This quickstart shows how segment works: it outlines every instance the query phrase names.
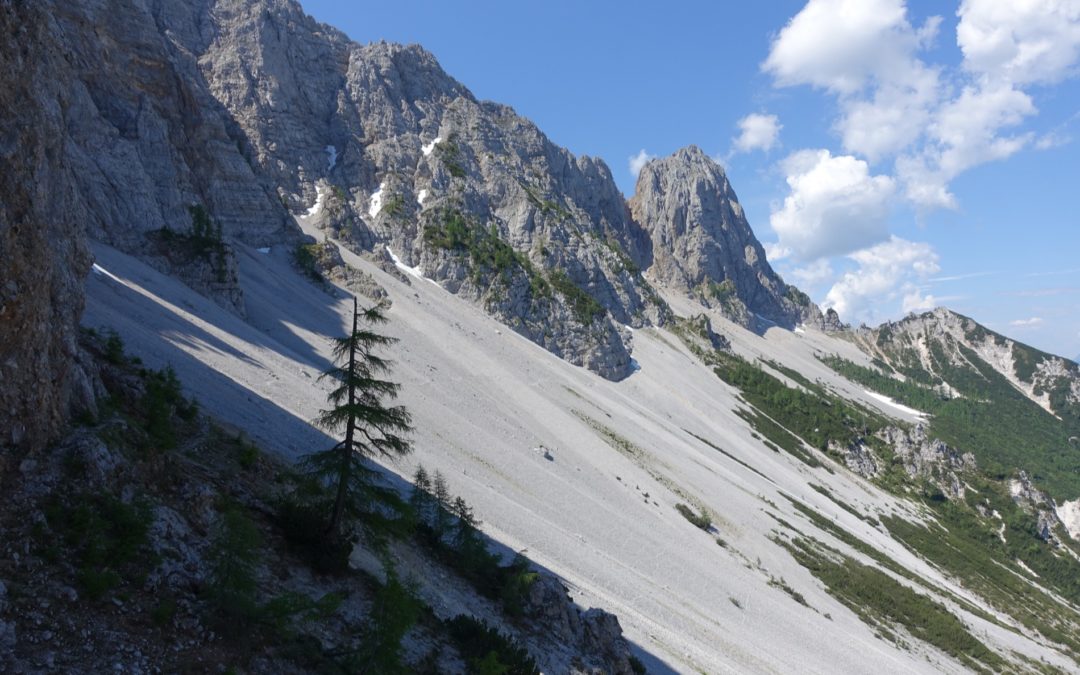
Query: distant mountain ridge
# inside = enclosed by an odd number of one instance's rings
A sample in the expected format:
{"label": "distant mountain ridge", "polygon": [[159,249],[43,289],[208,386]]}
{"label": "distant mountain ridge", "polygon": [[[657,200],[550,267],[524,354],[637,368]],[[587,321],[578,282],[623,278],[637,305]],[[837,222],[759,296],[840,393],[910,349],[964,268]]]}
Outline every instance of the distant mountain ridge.
{"label": "distant mountain ridge", "polygon": [[971,319],[947,309],[941,308],[869,329],[858,330],[852,335],[858,346],[875,359],[875,363],[884,372],[903,381],[905,394],[922,409],[935,415],[932,424],[935,434],[956,446],[973,448],[982,463],[999,463],[1005,467],[1022,466],[1035,473],[1055,498],[1073,500],[1080,497],[1080,404],[1080,365],[1028,346],[990,330]]}

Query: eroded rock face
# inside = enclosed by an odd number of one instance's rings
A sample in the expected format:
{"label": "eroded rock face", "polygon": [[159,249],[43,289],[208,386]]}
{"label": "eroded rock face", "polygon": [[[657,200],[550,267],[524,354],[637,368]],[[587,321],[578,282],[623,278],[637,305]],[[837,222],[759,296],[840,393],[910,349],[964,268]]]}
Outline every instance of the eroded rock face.
{"label": "eroded rock face", "polygon": [[[73,170],[75,199],[92,237],[154,261],[163,262],[152,237],[164,227],[182,233],[190,227],[189,206],[199,203],[221,227],[226,245],[235,240],[259,247],[300,241],[292,216],[307,214],[324,230],[359,253],[381,254],[387,247],[429,277],[473,299],[513,329],[567,359],[615,380],[630,374],[629,343],[621,326],[664,322],[669,312],[638,272],[650,263],[649,239],[630,218],[608,168],[600,160],[575,156],[550,142],[533,124],[505,106],[478,101],[422,48],[381,43],[363,46],[309,17],[291,0],[155,0],[118,10],[110,3],[43,1],[69,52],[79,55],[70,69],[71,113],[64,159]],[[167,270],[196,289],[243,314],[243,303],[212,265]],[[454,218],[466,225],[449,240],[436,235]],[[582,311],[583,297],[597,304]]]}
{"label": "eroded rock face", "polygon": [[1012,479],[1009,483],[1010,494],[1014,502],[1028,513],[1036,517],[1037,536],[1051,544],[1058,544],[1059,526],[1071,535],[1071,531],[1060,518],[1053,500],[1045,493],[1036,488],[1025,471],[1020,471],[1018,478]]}
{"label": "eroded rock face", "polygon": [[91,265],[72,186],[74,175],[64,159],[68,148],[64,131],[71,114],[65,76],[70,66],[56,40],[48,14],[36,3],[0,3],[0,110],[0,228],[0,471],[4,469],[5,456],[15,449],[36,451],[57,435],[65,421],[76,362],[78,321],[83,307],[82,280]]}
{"label": "eroded rock face", "polygon": [[290,222],[276,195],[253,169],[245,135],[213,96],[200,72],[198,58],[215,31],[210,3],[198,1],[153,0],[147,3],[42,1],[36,3],[46,8],[69,58],[69,93],[64,160],[71,168],[77,207],[84,215],[89,236],[132,253],[142,253],[146,248],[145,234],[166,227],[181,233],[191,227],[190,205],[201,204],[222,227],[224,236],[260,246],[280,240]]}
{"label": "eroded rock face", "polygon": [[634,218],[651,236],[653,259],[647,273],[660,284],[696,296],[706,305],[721,309],[728,317],[744,326],[762,328],[773,322],[789,328],[802,322],[821,328],[825,323],[820,311],[805,294],[784,283],[767,262],[764,249],[755,237],[722,167],[694,145],[665,158],[651,161],[640,171],[635,192],[629,203]]}
{"label": "eroded rock face", "polygon": [[[556,354],[614,380],[630,374],[629,344],[617,327],[620,323],[637,326],[664,321],[667,311],[638,273],[650,258],[648,239],[629,217],[608,168],[600,160],[575,156],[551,143],[534,125],[505,106],[476,100],[468,90],[445,73],[434,58],[420,47],[378,43],[361,47],[309,19],[292,4],[220,2],[215,17],[219,31],[200,60],[200,68],[216,97],[230,112],[252,144],[253,159],[294,213],[305,213],[326,232],[358,252],[392,249],[402,262],[449,289],[475,301],[513,329]],[[575,311],[575,288],[596,301],[602,312]],[[570,286],[551,283],[553,274]]]}
{"label": "eroded rock face", "polygon": [[832,453],[842,456],[846,466],[856,473],[866,478],[876,477],[880,470],[879,461],[872,449],[860,440],[845,446],[835,441],[829,441],[829,448]]}
{"label": "eroded rock face", "polygon": [[976,467],[976,462],[972,453],[961,453],[940,440],[929,437],[926,429],[922,424],[918,424],[910,431],[897,427],[887,427],[878,432],[877,436],[890,444],[910,476],[925,478],[939,487],[945,495],[951,498],[963,497],[965,489],[961,474]]}

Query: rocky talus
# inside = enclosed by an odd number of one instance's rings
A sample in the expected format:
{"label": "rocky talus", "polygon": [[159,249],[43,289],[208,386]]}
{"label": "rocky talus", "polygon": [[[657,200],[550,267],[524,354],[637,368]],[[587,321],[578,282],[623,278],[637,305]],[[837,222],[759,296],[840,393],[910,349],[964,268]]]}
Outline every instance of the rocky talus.
{"label": "rocky talus", "polygon": [[800,323],[836,330],[842,326],[834,311],[827,319],[805,294],[782,280],[769,266],[763,247],[754,235],[722,167],[695,146],[689,146],[668,157],[651,161],[643,167],[638,177],[635,193],[628,203],[634,218],[651,236],[652,260],[647,275],[661,285],[690,294],[709,306],[721,309],[729,318],[747,327],[765,327],[771,323],[791,327]]}

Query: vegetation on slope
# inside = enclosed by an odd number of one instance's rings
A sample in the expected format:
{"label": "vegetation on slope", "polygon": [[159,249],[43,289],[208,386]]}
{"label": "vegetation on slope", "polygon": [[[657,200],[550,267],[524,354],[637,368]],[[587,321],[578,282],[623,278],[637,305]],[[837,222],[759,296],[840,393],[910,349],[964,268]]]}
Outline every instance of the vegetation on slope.
{"label": "vegetation on slope", "polygon": [[563,297],[577,319],[587,326],[606,313],[604,307],[570,278],[563,270],[553,269],[542,273],[527,256],[515,250],[501,238],[495,225],[485,228],[454,208],[442,211],[441,219],[430,222],[424,227],[424,240],[431,246],[446,250],[468,261],[470,276],[473,282],[478,284],[486,280],[508,285],[515,277],[523,275],[528,281],[530,292],[534,299],[550,298],[553,292]]}
{"label": "vegetation on slope", "polygon": [[[965,473],[966,499],[952,501],[926,480],[909,475],[894,451],[873,434],[894,422],[843,400],[801,374],[775,362],[752,364],[734,355],[703,348],[700,340],[687,339],[688,325],[682,325],[683,340],[724,381],[738,388],[743,399],[753,407],[736,412],[773,443],[813,466],[816,462],[802,441],[827,452],[834,442],[845,446],[859,441],[870,445],[884,465],[875,482],[899,496],[919,499],[934,517],[930,529],[893,516],[882,521],[894,537],[976,593],[994,607],[1075,655],[1080,600],[1077,596],[1080,562],[1066,551],[1054,548],[1040,537],[1036,516],[1014,503],[1004,481],[1016,474],[995,463],[990,471]],[[943,605],[898,583],[889,573],[918,585],[937,597],[944,597],[973,614],[1000,625],[998,620],[980,608],[918,577],[882,552],[792,498],[793,506],[823,531],[877,563],[882,569],[869,567],[802,538],[794,544],[784,543],[792,554],[825,582],[828,590],[868,622],[880,628],[890,623],[975,667],[997,669],[1004,663],[969,633],[962,623]],[[970,362],[985,366],[968,372],[948,367],[943,355],[938,355],[944,379],[962,393],[994,391],[996,398],[950,399],[934,386],[943,383],[942,377],[905,364],[908,376],[905,381],[833,356],[821,360],[847,377],[914,408],[937,414],[931,434],[965,450],[998,434],[990,449],[1002,452],[1024,432],[1023,414],[1049,417],[970,351],[964,353]],[[837,499],[826,487],[811,486],[846,510],[878,527],[878,522]],[[791,387],[767,371],[766,367],[794,382]],[[901,639],[885,628],[881,635]],[[954,425],[980,425],[979,430]],[[991,425],[986,417],[997,416]]]}
{"label": "vegetation on slope", "polygon": [[689,348],[724,381],[740,390],[741,398],[752,407],[736,412],[771,442],[811,467],[821,467],[821,463],[804,444],[828,453],[833,443],[844,447],[867,438],[886,424],[883,417],[866,409],[858,407],[828,392],[799,373],[774,362],[767,362],[768,366],[787,376],[800,386],[790,387],[757,363],[751,363],[737,355],[714,349],[707,349],[689,334],[695,330],[692,325],[685,323],[674,330]]}
{"label": "vegetation on slope", "polygon": [[[451,494],[440,474],[431,483],[419,473],[418,487],[407,501],[365,471],[362,498],[343,518],[344,547],[325,537],[332,500],[331,484],[294,473],[259,453],[253,444],[202,417],[171,371],[149,371],[125,353],[120,338],[86,335],[86,347],[100,360],[103,383],[112,396],[100,401],[98,415],[84,415],[68,449],[42,458],[49,466],[25,466],[14,484],[1,472],[8,508],[0,510],[0,530],[7,541],[29,541],[18,566],[0,563],[5,585],[0,621],[14,616],[20,637],[16,657],[37,661],[46,647],[56,655],[55,668],[78,666],[109,669],[116,663],[183,671],[434,672],[450,667],[479,673],[536,674],[539,666],[518,640],[521,634],[590,659],[607,659],[540,626],[529,593],[540,574],[521,555],[507,564],[489,550],[470,505]],[[459,580],[493,602],[492,615],[506,627],[499,631],[475,616],[440,618],[422,600],[414,583],[398,576],[392,552],[403,548],[449,574],[447,581]],[[378,579],[344,564],[358,535],[366,548],[384,559],[385,577]],[[31,620],[46,597],[58,614],[44,622]],[[420,653],[404,650],[405,643],[426,645]],[[43,489],[62,482],[64,490]]]}
{"label": "vegetation on slope", "polygon": [[882,571],[846,556],[816,540],[798,537],[793,540],[774,539],[826,586],[828,591],[866,623],[876,629],[879,636],[902,645],[905,633],[934,646],[964,663],[979,670],[988,669],[992,672],[1000,672],[1006,664],[999,655],[989,649],[973,635],[965,625],[943,605],[901,583]]}
{"label": "vegetation on slope", "polygon": [[[975,353],[963,345],[956,345],[971,367],[952,365],[940,344],[932,343],[931,350],[935,373],[906,367],[907,380],[902,381],[877,370],[856,364],[836,356],[821,357],[822,361],[841,375],[908,406],[932,415],[929,434],[954,447],[972,452],[985,472],[1001,479],[1011,475],[1016,468],[1024,468],[1041,485],[1059,499],[1073,499],[1080,496],[1080,448],[1068,439],[1080,435],[1080,423],[1054,416],[1029,399]],[[920,382],[947,381],[961,396],[950,398]]]}

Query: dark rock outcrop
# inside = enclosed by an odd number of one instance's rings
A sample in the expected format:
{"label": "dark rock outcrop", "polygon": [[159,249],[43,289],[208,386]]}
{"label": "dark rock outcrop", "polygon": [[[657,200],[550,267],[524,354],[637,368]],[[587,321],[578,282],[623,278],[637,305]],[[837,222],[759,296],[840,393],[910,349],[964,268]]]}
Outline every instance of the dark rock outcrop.
{"label": "dark rock outcrop", "polygon": [[0,2],[0,145],[0,379],[0,470],[10,450],[36,451],[58,434],[66,420],[77,361],[77,330],[83,304],[82,280],[91,265],[80,219],[85,215],[76,209],[73,168],[65,161],[68,145],[65,130],[72,115],[65,77],[70,67],[70,54],[65,54],[56,41],[48,14],[38,3]]}
{"label": "dark rock outcrop", "polygon": [[616,616],[599,608],[591,608],[582,612],[572,601],[565,586],[555,577],[543,572],[532,585],[526,600],[526,614],[561,644],[573,652],[577,663],[572,672],[594,674],[629,675],[634,672],[631,665],[629,647]]}

